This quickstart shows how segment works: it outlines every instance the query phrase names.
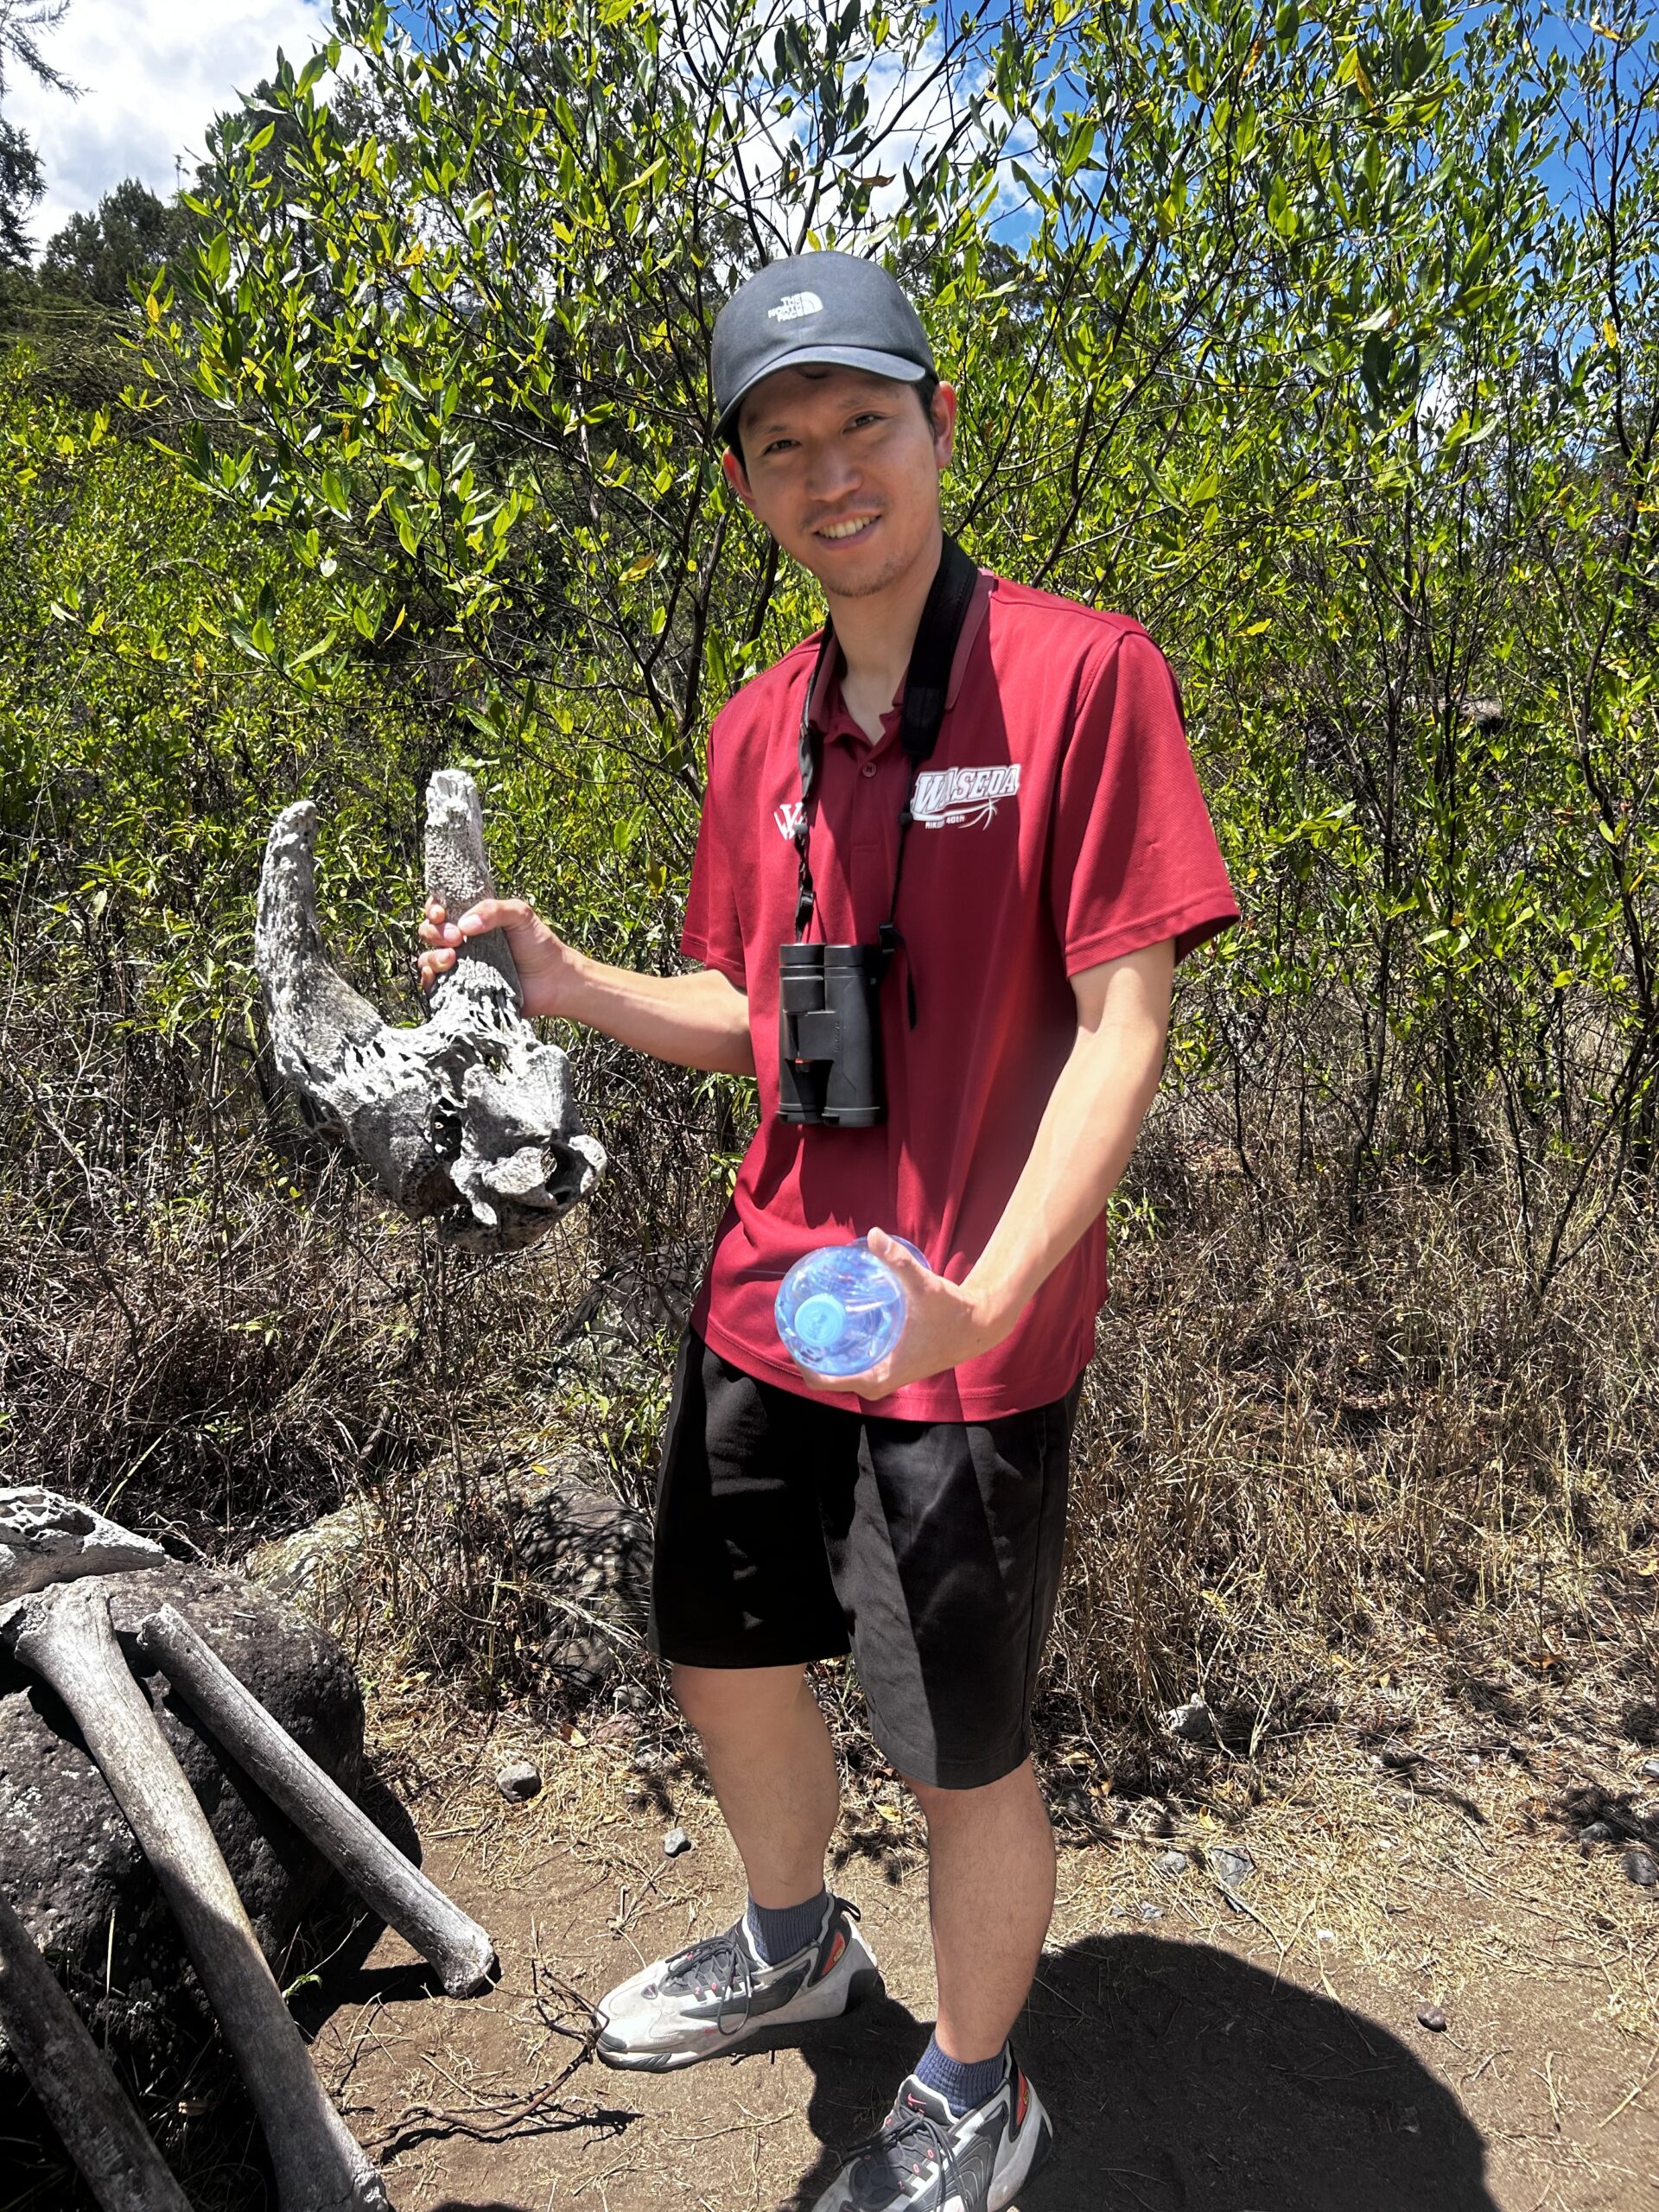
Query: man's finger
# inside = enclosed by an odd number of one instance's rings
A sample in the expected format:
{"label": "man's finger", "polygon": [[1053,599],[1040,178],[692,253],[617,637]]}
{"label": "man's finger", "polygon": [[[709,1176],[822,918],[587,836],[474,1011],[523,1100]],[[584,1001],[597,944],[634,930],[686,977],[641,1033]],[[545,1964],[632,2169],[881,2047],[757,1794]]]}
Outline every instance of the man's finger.
{"label": "man's finger", "polygon": [[838,1379],[836,1387],[842,1392],[866,1398],[875,1398],[890,1393],[892,1385],[888,1379],[887,1363],[884,1361],[859,1374]]}
{"label": "man's finger", "polygon": [[830,1376],[807,1367],[791,1357],[791,1362],[798,1374],[811,1390],[823,1395],[869,1395],[861,1391],[859,1385],[876,1375],[877,1370],[868,1370],[864,1376],[847,1377]]}
{"label": "man's finger", "polygon": [[918,1262],[906,1244],[886,1230],[877,1228],[869,1232],[868,1243],[873,1254],[904,1281],[914,1283],[931,1275],[931,1270]]}

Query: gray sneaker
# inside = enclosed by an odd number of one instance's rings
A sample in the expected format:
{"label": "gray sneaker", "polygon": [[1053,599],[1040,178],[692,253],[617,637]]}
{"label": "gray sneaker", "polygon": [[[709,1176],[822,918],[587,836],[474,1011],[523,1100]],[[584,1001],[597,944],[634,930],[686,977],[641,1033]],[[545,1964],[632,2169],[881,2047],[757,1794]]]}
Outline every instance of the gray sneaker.
{"label": "gray sneaker", "polygon": [[742,1919],[725,1932],[652,1964],[607,1993],[597,2008],[601,2027],[596,2054],[613,2068],[664,2072],[723,2054],[766,2031],[832,2018],[882,1991],[875,1960],[854,1925],[858,1910],[845,1899],[830,1897],[817,1936],[806,1948],[775,1965],[766,1965],[752,1951]]}
{"label": "gray sneaker", "polygon": [[882,2130],[851,2158],[815,2206],[815,2212],[1003,2212],[1046,2156],[1052,2140],[1046,2113],[1012,2056],[1003,2082],[986,2101],[958,2117],[944,2098],[912,2075],[903,2083]]}

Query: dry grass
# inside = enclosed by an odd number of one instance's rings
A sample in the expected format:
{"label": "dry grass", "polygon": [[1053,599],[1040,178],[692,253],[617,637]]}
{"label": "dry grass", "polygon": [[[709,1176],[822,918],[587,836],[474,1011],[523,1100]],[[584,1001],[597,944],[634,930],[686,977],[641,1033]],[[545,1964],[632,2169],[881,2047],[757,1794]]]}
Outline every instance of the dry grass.
{"label": "dry grass", "polygon": [[[1352,1719],[1402,1665],[1428,1667],[1449,1709],[1524,1732],[1563,1700],[1609,1724],[1659,1701],[1655,1458],[1659,1429],[1659,1223],[1641,1185],[1608,1206],[1583,1255],[1536,1299],[1502,1170],[1442,1182],[1401,1173],[1357,1224],[1319,1178],[1273,1184],[1267,1132],[1251,1138],[1252,1178],[1197,1134],[1176,1101],[1161,1107],[1117,1210],[1114,1289],[1084,1398],[1075,1452],[1071,1560],[1042,1718],[1046,1738],[1149,1785],[1170,1770],[1158,1716],[1194,1690],[1207,1695],[1236,1753]],[[648,1503],[676,1326],[719,1205],[721,1100],[595,1041],[582,1087],[605,1100],[613,1168],[600,1198],[537,1254],[493,1264],[441,1251],[429,1232],[390,1217],[330,1151],[259,1100],[248,1062],[93,1038],[76,1049],[35,1000],[13,996],[3,1039],[19,1077],[0,1109],[0,1475],[51,1482],[101,1501],[186,1549],[226,1557],[365,1493],[382,1508],[386,1536],[356,1628],[482,1707],[538,1691],[533,1610],[499,1541],[512,1478],[548,1452],[575,1446],[634,1504]],[[636,1691],[654,1701],[656,1680],[630,1661]],[[852,1736],[855,1687],[835,1690]]]}

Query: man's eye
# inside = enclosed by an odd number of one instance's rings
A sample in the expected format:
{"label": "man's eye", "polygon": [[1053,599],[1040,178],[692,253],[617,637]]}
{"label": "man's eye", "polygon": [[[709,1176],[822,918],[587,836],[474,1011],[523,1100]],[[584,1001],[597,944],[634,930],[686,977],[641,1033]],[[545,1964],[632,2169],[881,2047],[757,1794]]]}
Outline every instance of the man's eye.
{"label": "man's eye", "polygon": [[779,439],[769,442],[762,448],[763,454],[769,454],[783,451],[793,445],[797,442],[788,439]]}

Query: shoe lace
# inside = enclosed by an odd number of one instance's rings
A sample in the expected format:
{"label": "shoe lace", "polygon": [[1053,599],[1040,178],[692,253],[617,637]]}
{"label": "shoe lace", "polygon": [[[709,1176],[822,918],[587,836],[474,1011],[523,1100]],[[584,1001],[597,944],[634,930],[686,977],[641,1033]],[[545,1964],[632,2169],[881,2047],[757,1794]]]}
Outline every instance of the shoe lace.
{"label": "shoe lace", "polygon": [[853,2203],[861,2207],[886,2208],[893,2202],[894,2185],[926,2174],[929,2165],[938,2167],[941,2183],[938,2202],[947,2202],[954,2195],[965,2204],[967,2196],[950,2132],[929,2113],[911,2108],[899,2109],[854,2158],[849,2178]]}
{"label": "shoe lace", "polygon": [[[657,1985],[658,1991],[683,1992],[699,1996],[720,1995],[721,2005],[715,2022],[721,2035],[735,2035],[747,2024],[752,2007],[755,1961],[748,1944],[741,1920],[721,1935],[703,1939],[671,1956]],[[836,1898],[833,1905],[855,1920],[861,1916],[851,1901]],[[735,2008],[728,2024],[728,2003]]]}
{"label": "shoe lace", "polygon": [[[721,2000],[715,2024],[721,2035],[737,2034],[747,2023],[752,2004],[753,1961],[740,1922],[722,1935],[703,1939],[670,1957],[658,1985],[658,1991],[685,1992],[700,1997],[718,1995]],[[735,2016],[728,2025],[728,2005],[736,2005]]]}

